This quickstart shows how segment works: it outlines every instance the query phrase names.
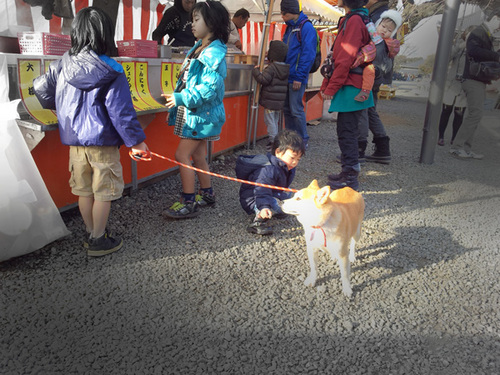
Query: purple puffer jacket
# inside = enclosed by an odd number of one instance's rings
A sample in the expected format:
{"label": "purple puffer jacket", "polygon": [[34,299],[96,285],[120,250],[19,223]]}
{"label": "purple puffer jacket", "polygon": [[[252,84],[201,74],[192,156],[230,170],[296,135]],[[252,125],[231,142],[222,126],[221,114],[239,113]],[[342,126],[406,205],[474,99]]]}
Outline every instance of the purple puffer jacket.
{"label": "purple puffer jacket", "polygon": [[146,136],[139,123],[132,102],[129,86],[121,65],[107,56],[97,56],[93,51],[83,50],[77,55],[64,54],[61,60],[56,61],[51,64],[48,72],[34,80],[34,88],[35,94],[44,108],[56,110],[59,124],[60,137],[63,144],[77,146],[119,146],[124,144],[128,147],[136,145],[145,140]]}

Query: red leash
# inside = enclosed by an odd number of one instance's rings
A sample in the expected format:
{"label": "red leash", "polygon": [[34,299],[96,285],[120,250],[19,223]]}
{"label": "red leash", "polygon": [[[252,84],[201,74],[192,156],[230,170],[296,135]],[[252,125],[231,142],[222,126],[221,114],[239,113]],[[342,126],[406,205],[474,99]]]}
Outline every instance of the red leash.
{"label": "red leash", "polygon": [[[312,226],[312,228],[316,230],[319,229],[323,233],[324,241],[324,247],[327,247],[327,241],[326,234],[324,230],[321,226]],[[311,232],[310,240],[312,241],[313,240],[315,231]]]}
{"label": "red leash", "polygon": [[202,173],[236,182],[248,184],[267,188],[286,191],[295,193],[298,190],[276,186],[268,185],[240,179],[222,175],[208,171],[203,170],[192,166],[186,165],[175,160],[169,158],[150,151],[138,153],[133,153],[130,149],[129,154],[132,159],[136,161],[151,161],[153,156],[166,160],[183,167]]}

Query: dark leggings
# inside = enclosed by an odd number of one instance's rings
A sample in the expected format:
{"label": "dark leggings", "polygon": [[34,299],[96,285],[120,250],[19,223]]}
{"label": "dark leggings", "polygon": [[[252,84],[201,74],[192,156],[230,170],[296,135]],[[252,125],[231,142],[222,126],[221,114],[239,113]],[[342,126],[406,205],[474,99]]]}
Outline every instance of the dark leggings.
{"label": "dark leggings", "polygon": [[453,141],[462,123],[465,111],[465,107],[455,107],[452,105],[447,105],[443,104],[442,111],[440,119],[439,128],[439,139],[443,139],[444,135],[451,113],[454,108],[454,115],[452,132],[452,136],[451,140]]}

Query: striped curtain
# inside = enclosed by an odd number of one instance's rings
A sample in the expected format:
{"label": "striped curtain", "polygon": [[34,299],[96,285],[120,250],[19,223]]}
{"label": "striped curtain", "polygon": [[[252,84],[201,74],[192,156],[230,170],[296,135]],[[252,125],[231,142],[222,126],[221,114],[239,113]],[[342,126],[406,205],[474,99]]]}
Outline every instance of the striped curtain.
{"label": "striped curtain", "polygon": [[[121,0],[119,4],[115,33],[115,40],[127,40],[134,39],[151,40],[152,33],[158,24],[162,17],[164,10],[169,7],[165,0]],[[18,17],[21,13],[29,21],[25,22],[30,27],[32,22],[33,30],[54,33],[61,33],[63,30],[63,19],[53,15],[52,20],[46,20],[41,14],[41,7],[31,7],[21,0],[7,0],[7,2],[12,4],[12,8],[17,9]],[[262,39],[263,23],[249,21],[243,29],[239,30],[244,52],[250,55],[258,55],[260,50],[260,42]],[[286,26],[283,24],[272,23],[270,29],[270,40],[281,40]],[[93,0],[72,0],[71,5],[75,14],[83,8],[93,5]]]}
{"label": "striped curtain", "polygon": [[[263,37],[263,22],[255,22],[249,21],[243,29],[239,30],[244,52],[249,55],[258,55],[260,51],[260,44]],[[282,40],[282,36],[284,32],[286,25],[272,22],[270,28],[270,32],[269,41],[274,40]]]}
{"label": "striped curtain", "polygon": [[[153,31],[159,22],[166,6],[161,4],[158,0],[120,0],[116,24],[115,37],[116,40],[138,39],[151,40],[151,36]],[[8,0],[6,1],[14,3],[18,13],[25,15],[30,12],[34,31],[38,31],[56,33],[61,33],[63,28],[63,19],[54,15],[51,20],[46,20],[41,14],[41,7],[30,7],[26,8],[26,4],[21,0]],[[71,5],[75,14],[83,8],[93,5],[93,0],[72,0]]]}

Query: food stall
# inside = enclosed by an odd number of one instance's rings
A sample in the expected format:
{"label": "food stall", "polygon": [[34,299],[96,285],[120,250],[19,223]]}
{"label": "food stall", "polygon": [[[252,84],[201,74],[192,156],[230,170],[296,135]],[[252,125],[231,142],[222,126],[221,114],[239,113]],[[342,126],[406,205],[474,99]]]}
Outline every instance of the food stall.
{"label": "food stall", "polygon": [[[62,53],[56,48],[64,48],[66,41],[63,37],[58,40],[55,33],[32,32],[19,33],[19,52],[10,38],[0,37],[0,54],[6,58],[9,78],[9,100],[21,99],[17,109],[20,117],[17,121],[28,145],[34,160],[57,207],[61,211],[76,206],[77,198],[71,194],[68,182],[69,178],[68,163],[68,147],[61,144],[57,128],[57,118],[54,112],[42,108],[33,93],[32,80],[45,72],[51,62],[59,58]],[[134,40],[125,46],[132,50],[115,59],[123,65],[130,85],[132,98],[139,120],[145,131],[147,137],[146,142],[152,151],[173,159],[179,138],[173,135],[173,127],[166,125],[167,112],[161,94],[173,91],[185,54],[185,50],[171,50],[154,46],[154,51],[149,50],[151,41],[145,40]],[[225,82],[224,104],[226,112],[226,122],[222,129],[220,140],[209,145],[209,159],[247,144],[248,139],[247,130],[252,99],[252,63],[235,63],[233,56],[228,56],[228,75]],[[125,183],[127,188],[136,189],[142,184],[177,171],[177,166],[170,162],[156,158],[148,163],[137,163],[128,156],[128,149],[122,146],[121,155]],[[307,122],[322,117],[323,103],[318,93],[318,78],[311,78],[305,97]],[[263,111],[258,112],[257,138],[265,136],[267,132],[263,119]],[[33,50],[34,41],[23,41],[29,37],[36,39],[38,51]],[[278,29],[274,38],[279,39],[281,31]],[[143,52],[138,54],[139,47],[144,47]],[[121,7],[131,2],[123,1]],[[80,6],[86,5],[79,1]]]}

